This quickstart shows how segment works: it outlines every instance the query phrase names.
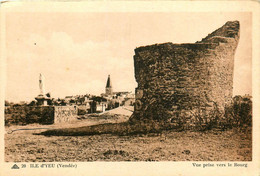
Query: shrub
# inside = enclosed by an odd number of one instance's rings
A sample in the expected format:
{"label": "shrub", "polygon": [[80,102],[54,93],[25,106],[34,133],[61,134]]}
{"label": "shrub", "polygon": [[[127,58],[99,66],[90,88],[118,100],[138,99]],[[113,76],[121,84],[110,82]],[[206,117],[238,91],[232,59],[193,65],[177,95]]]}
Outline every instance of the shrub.
{"label": "shrub", "polygon": [[227,121],[226,123],[236,127],[251,127],[252,125],[252,102],[250,99],[246,98],[242,98],[238,100],[236,98],[235,100],[231,105],[225,108],[225,116]]}
{"label": "shrub", "polygon": [[19,106],[11,106],[5,109],[5,125],[9,125],[13,124],[18,125],[24,125],[34,123],[46,124],[50,124],[54,122],[54,111],[53,107],[46,107],[32,106],[23,105]]}

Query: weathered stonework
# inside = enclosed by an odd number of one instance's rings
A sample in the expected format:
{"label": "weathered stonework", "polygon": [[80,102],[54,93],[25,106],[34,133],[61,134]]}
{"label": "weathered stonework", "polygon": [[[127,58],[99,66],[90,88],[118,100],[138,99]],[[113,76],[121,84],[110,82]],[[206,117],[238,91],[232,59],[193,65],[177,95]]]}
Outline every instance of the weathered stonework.
{"label": "weathered stonework", "polygon": [[195,113],[210,114],[213,110],[217,110],[221,113],[224,113],[224,107],[231,102],[232,98],[233,84],[234,56],[236,48],[238,44],[239,36],[239,21],[226,22],[227,23],[200,41],[193,44],[176,44],[170,43],[158,44],[136,48],[134,57],[135,75],[138,86],[136,89],[136,97],[135,110],[131,120],[161,120],[174,122],[181,114],[191,121]]}
{"label": "weathered stonework", "polygon": [[57,123],[64,123],[73,121],[77,120],[77,116],[78,108],[77,106],[54,106],[54,121],[55,125]]}

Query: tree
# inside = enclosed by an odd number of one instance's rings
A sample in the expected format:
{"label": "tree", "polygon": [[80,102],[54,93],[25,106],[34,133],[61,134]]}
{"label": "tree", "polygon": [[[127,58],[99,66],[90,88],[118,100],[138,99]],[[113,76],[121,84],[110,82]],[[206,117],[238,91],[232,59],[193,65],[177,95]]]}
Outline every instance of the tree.
{"label": "tree", "polygon": [[45,95],[50,98],[52,96],[50,95],[52,94],[48,93]]}
{"label": "tree", "polygon": [[70,100],[69,103],[74,104],[75,102],[75,100]]}
{"label": "tree", "polygon": [[32,100],[34,101],[32,101],[27,105],[31,106],[35,106],[36,105],[36,101]]}

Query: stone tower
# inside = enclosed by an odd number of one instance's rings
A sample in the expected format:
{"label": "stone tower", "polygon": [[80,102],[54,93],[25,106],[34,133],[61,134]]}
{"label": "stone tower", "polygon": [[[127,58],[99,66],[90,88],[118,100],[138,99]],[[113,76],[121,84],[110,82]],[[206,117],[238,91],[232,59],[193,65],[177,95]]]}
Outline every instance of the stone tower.
{"label": "stone tower", "polygon": [[108,77],[105,90],[105,94],[108,95],[112,95],[113,93],[112,87],[112,83],[110,77],[110,75],[108,75]]}
{"label": "stone tower", "polygon": [[135,110],[131,120],[164,120],[162,121],[173,120],[192,121],[196,114],[202,114],[206,116],[210,114],[213,110],[217,110],[219,114],[223,114],[225,106],[229,104],[232,99],[233,81],[234,59],[235,51],[237,47],[239,39],[239,21],[229,21],[223,26],[212,33],[200,41],[195,43],[181,44],[166,43],[140,47],[135,49],[134,62],[135,72],[135,76],[138,86],[136,89],[136,95]]}

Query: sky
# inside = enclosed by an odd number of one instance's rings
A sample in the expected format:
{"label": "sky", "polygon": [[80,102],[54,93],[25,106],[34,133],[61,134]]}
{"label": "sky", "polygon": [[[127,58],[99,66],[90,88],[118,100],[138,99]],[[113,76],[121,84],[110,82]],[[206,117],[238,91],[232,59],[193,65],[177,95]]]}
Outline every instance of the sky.
{"label": "sky", "polygon": [[6,65],[6,100],[14,102],[25,101],[31,102],[39,93],[39,74],[42,73],[45,78],[45,92],[50,92],[52,97],[57,98],[62,98],[69,95],[74,95],[93,94],[98,95],[104,92],[108,75],[110,75],[114,91],[134,91],[137,86],[134,76],[134,64],[133,59],[134,53],[134,49],[140,46],[169,42],[176,43],[193,43],[200,40],[218,28],[222,26],[228,21],[239,20],[241,27],[239,44],[235,56],[234,84],[233,95],[237,95],[252,94],[252,77],[251,73],[252,61],[252,39],[251,37],[252,25],[251,13],[196,13],[152,13],[148,12],[144,13],[136,12],[107,13],[103,12],[95,13],[89,12],[61,12],[57,13],[49,12],[23,12],[19,13],[9,12],[6,15],[6,46],[7,52]]}

